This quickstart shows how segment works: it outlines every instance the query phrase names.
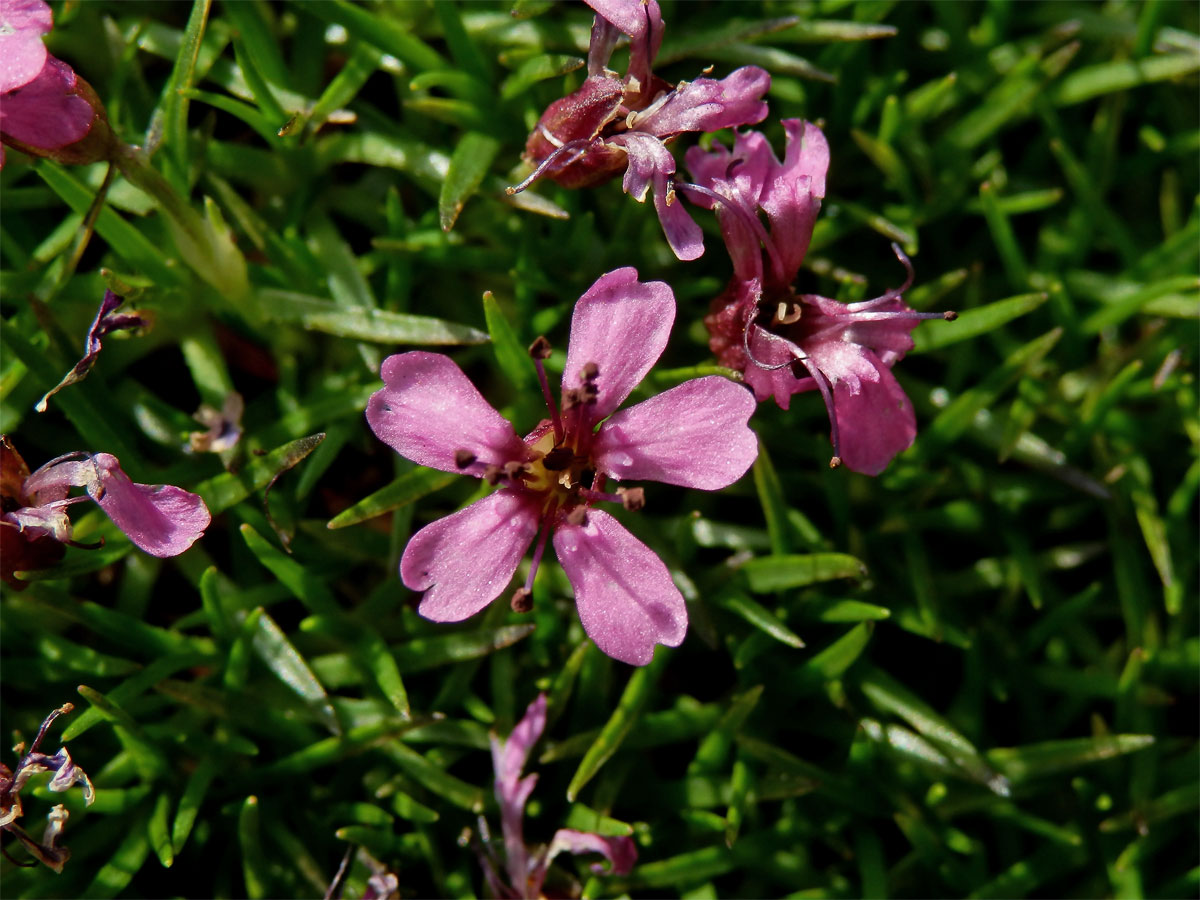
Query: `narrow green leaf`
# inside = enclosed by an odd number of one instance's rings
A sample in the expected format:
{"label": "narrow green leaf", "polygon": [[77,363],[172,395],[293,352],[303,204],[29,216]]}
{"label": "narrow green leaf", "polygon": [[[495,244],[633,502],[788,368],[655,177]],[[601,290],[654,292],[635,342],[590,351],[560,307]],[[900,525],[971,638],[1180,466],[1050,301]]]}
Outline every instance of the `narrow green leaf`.
{"label": "narrow green leaf", "polygon": [[572,805],[564,822],[563,827],[606,836],[631,836],[634,832],[633,826],[625,822],[602,815],[584,804],[577,802]]}
{"label": "narrow green leaf", "polygon": [[630,678],[615,709],[595,741],[585,754],[572,778],[567,790],[567,800],[574,802],[580,791],[616,752],[638,719],[654,688],[654,681],[668,656],[664,649],[659,649],[650,664],[636,670]]}
{"label": "narrow green leaf", "polygon": [[[160,657],[106,693],[106,698],[115,708],[135,700],[163,680],[180,671],[213,662],[214,657],[195,653],[184,652]],[[78,717],[74,718],[63,732],[61,739],[65,742],[77,738],[104,718],[101,710],[93,708],[83,711]]]}
{"label": "narrow green leaf", "polygon": [[391,20],[387,13],[387,7],[370,10],[355,5],[345,0],[324,0],[306,6],[306,10],[326,21],[341,24],[352,36],[369,43],[390,54],[416,70],[448,68],[447,63],[443,57],[404,27]]}
{"label": "narrow green leaf", "polygon": [[81,895],[90,898],[113,898],[121,894],[142,867],[151,848],[146,822],[147,812],[141,812],[130,822],[124,838]]}
{"label": "narrow green leaf", "polygon": [[243,878],[246,890],[246,896],[254,900],[271,896],[266,868],[267,855],[262,844],[259,802],[257,796],[251,795],[245,798],[239,813],[237,827],[238,842],[241,848]]}
{"label": "narrow green leaf", "polygon": [[441,767],[399,741],[393,741],[385,748],[385,752],[400,769],[424,787],[462,809],[477,813],[483,810],[483,794],[481,790],[449,774]]}
{"label": "narrow green leaf", "polygon": [[741,569],[751,590],[757,593],[769,593],[844,578],[858,578],[866,575],[866,567],[861,561],[850,555],[837,553],[816,553],[818,554],[788,555],[755,558],[746,562]]}
{"label": "narrow green leaf", "polygon": [[990,182],[984,182],[979,189],[979,198],[983,213],[1006,273],[1010,287],[1015,290],[1020,290],[1029,286],[1029,268],[1006,212],[1001,207],[995,193],[995,189]]}
{"label": "narrow green leaf", "polygon": [[532,633],[536,627],[533,623],[467,632],[462,632],[429,638],[421,638],[409,640],[394,650],[396,660],[401,672],[406,674],[481,657],[512,645]]}
{"label": "narrow green leaf", "polygon": [[800,648],[804,646],[802,639],[789,629],[779,618],[756,601],[742,594],[733,594],[717,598],[717,605],[735,614],[774,639],[794,648]]}
{"label": "narrow green leaf", "polygon": [[203,497],[210,511],[214,516],[240,502],[254,492],[263,488],[281,472],[293,467],[315,449],[324,438],[324,434],[317,434],[292,441],[271,451],[265,456],[251,458],[237,473],[224,473],[202,482],[193,491]]}
{"label": "narrow green leaf", "polygon": [[523,93],[534,84],[544,80],[561,76],[583,67],[584,59],[575,56],[556,54],[540,54],[524,61],[517,70],[504,81],[500,88],[501,98],[507,102]]}
{"label": "narrow green leaf", "polygon": [[853,623],[882,620],[890,617],[891,611],[887,608],[855,600],[839,600],[827,601],[820,600],[804,604],[803,610],[806,615],[813,615],[819,621],[831,623]]}
{"label": "narrow green leaf", "polygon": [[461,138],[453,153],[439,196],[439,219],[442,230],[447,232],[452,229],[467,200],[476,192],[499,150],[501,143],[490,135],[471,130]]}
{"label": "narrow green leaf", "polygon": [[398,477],[395,481],[344,510],[327,523],[328,528],[337,529],[354,525],[410,504],[430,494],[447,486],[457,478],[455,474],[419,467]]}
{"label": "narrow green leaf", "polygon": [[169,81],[163,93],[163,104],[161,110],[163,118],[163,142],[174,165],[174,179],[178,185],[185,181],[189,166],[189,147],[187,125],[189,103],[185,92],[193,86],[197,61],[211,5],[211,0],[194,0],[191,12],[183,33]]}
{"label": "narrow green leaf", "polygon": [[981,307],[960,312],[956,320],[946,324],[929,323],[913,332],[915,346],[912,352],[925,352],[941,348],[994,331],[1011,321],[1040,307],[1049,298],[1047,293],[1030,293],[999,300]]}
{"label": "narrow green leaf", "polygon": [[1066,771],[1073,771],[1081,766],[1145,749],[1155,742],[1154,735],[1124,734],[1051,741],[1012,748],[997,748],[987,752],[987,759],[1015,783]]}
{"label": "narrow green leaf", "polygon": [[259,613],[252,641],[253,648],[265,664],[280,680],[305,701],[326,727],[336,734],[342,730],[324,689],[305,661],[270,615],[264,611]]}
{"label": "narrow green leaf", "polygon": [[314,296],[274,289],[262,289],[256,293],[263,315],[271,320],[300,326],[305,329],[369,342],[441,345],[482,343],[487,340],[487,334],[468,326],[445,321],[437,318],[362,307],[343,307]]}
{"label": "narrow green leaf", "polygon": [[1051,102],[1061,107],[1089,100],[1102,95],[1126,90],[1159,81],[1178,79],[1200,69],[1200,55],[1177,53],[1136,60],[1115,60],[1078,69],[1062,79],[1050,93]]}
{"label": "narrow green leaf", "polygon": [[717,726],[703,738],[688,769],[689,775],[706,774],[716,774],[724,765],[735,737],[745,721],[757,705],[763,694],[763,685],[756,685],[733,699]]}
{"label": "narrow green leaf", "polygon": [[925,431],[918,443],[923,453],[934,455],[955,440],[972,425],[978,412],[992,406],[1003,392],[1019,377],[1030,370],[1047,355],[1062,336],[1062,328],[1055,328],[1014,351],[981,382],[966,390],[943,409]]}
{"label": "narrow green leaf", "polygon": [[182,852],[202,806],[207,792],[219,769],[220,763],[215,755],[203,755],[189,776],[179,803],[171,833],[171,842],[175,853]]}
{"label": "narrow green leaf", "polygon": [[866,621],[859,624],[814,656],[798,669],[795,675],[797,683],[803,687],[815,686],[840,678],[860,656],[865,649],[873,631],[874,621]]}
{"label": "narrow green leaf", "polygon": [[485,316],[494,354],[501,369],[515,388],[522,389],[529,383],[532,373],[529,353],[521,345],[512,327],[500,309],[491,292],[489,291],[483,294],[483,303]]}
{"label": "narrow green leaf", "polygon": [[247,545],[256,558],[313,613],[324,615],[336,615],[339,611],[339,606],[331,590],[319,580],[302,564],[271,544],[248,524],[242,524],[240,531]]}
{"label": "narrow green leaf", "polygon": [[171,798],[168,792],[164,791],[159,794],[148,822],[148,835],[151,845],[164,868],[170,868],[174,861],[174,849],[168,833],[168,819],[170,812]]}
{"label": "narrow green leaf", "polygon": [[784,500],[784,493],[777,474],[766,448],[760,439],[758,455],[753,466],[754,483],[762,509],[768,532],[772,553],[777,556],[788,553],[793,546],[787,523],[787,507]]}

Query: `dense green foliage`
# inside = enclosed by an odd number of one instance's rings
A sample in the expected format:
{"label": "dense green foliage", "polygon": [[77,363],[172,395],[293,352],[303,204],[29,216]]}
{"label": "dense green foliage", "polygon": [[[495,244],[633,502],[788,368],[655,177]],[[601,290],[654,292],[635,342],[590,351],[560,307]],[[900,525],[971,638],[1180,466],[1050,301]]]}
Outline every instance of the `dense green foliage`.
{"label": "dense green foliage", "polygon": [[[840,300],[875,295],[904,277],[887,244],[901,243],[917,267],[914,308],[959,310],[958,322],[922,324],[916,349],[894,370],[918,409],[918,441],[877,479],[829,468],[826,414],[815,393],[795,398],[790,413],[763,403],[752,421],[764,448],[752,474],[719,495],[648,485],[646,510],[620,518],[665,557],[690,603],[688,640],[637,671],[585,643],[562,569],[544,563],[529,616],[500,603],[460,626],[422,621],[395,568],[410,533],[478,495],[478,482],[414,468],[372,437],[361,414],[384,356],[401,346],[440,344],[522,429],[545,413],[523,345],[545,333],[561,368],[570,305],[601,273],[626,264],[673,285],[680,308],[669,351],[644,391],[662,390],[710,362],[701,318],[731,272],[713,216],[699,212],[709,251],[693,264],[672,257],[653,212],[610,184],[574,193],[546,183],[507,199],[527,133],[546,104],[577,85],[592,14],[581,4],[365,3],[198,2],[57,4],[50,49],[90,80],[126,142],[156,145],[154,168],[246,256],[248,284],[214,241],[187,249],[157,200],[117,175],[75,269],[72,258],[107,164],[70,168],[10,151],[2,174],[0,424],[32,466],[73,449],[114,452],[136,481],[174,483],[203,494],[216,517],[206,536],[184,556],[163,562],[136,551],[97,509],[75,517],[78,540],[107,539],[103,550],[70,549],[62,566],[3,596],[3,728],[29,738],[49,709],[73,701],[44,749],[66,745],[97,784],[98,800],[27,790],[23,825],[36,835],[52,802],[66,802],[71,859],[61,875],[0,861],[4,896],[321,896],[348,847],[362,847],[397,873],[402,896],[466,896],[484,889],[476,857],[459,837],[482,814],[497,828],[487,730],[506,733],[540,689],[549,692],[550,724],[531,768],[541,774],[525,833],[541,841],[562,825],[636,835],[640,864],[625,878],[591,878],[586,860],[561,857],[551,883],[599,896],[1194,896],[1200,887],[1197,755],[1197,387],[1197,6],[1183,3],[662,2],[667,36],[655,71],[672,81],[755,62],[773,73],[767,134],[782,147],[781,116],[820,121],[833,151],[828,193],[800,284]],[[144,335],[112,335],[92,376],[32,410],[75,360],[108,278],[156,321]],[[244,440],[228,459],[183,452],[200,403],[218,407],[234,387],[246,400]],[[360,897],[368,869],[356,859],[343,895]]]}

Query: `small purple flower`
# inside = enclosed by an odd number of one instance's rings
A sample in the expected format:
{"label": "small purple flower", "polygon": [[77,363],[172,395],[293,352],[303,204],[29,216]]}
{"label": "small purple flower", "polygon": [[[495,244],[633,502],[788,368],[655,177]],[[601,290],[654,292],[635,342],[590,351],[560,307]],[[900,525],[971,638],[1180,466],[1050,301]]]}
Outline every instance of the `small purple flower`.
{"label": "small purple flower", "polygon": [[[542,898],[542,889],[551,861],[564,850],[573,854],[600,853],[611,864],[611,874],[626,875],[636,862],[637,854],[633,840],[627,836],[612,837],[560,828],[553,836],[549,844],[531,853],[523,836],[523,811],[538,778],[536,774],[521,776],[530,751],[543,732],[546,724],[546,699],[543,693],[531,703],[507,740],[502,740],[492,734],[490,740],[495,775],[494,788],[500,811],[508,884],[501,879],[492,858],[484,856],[481,861],[492,895],[497,898]],[[593,872],[602,874],[607,871],[602,863],[592,865]]]}
{"label": "small purple flower", "polygon": [[511,600],[515,609],[528,609],[532,583],[550,532],[559,561],[575,589],[577,608],[586,632],[607,655],[638,666],[651,661],[655,644],[678,646],[686,634],[687,607],[661,559],[606,512],[591,507],[597,501],[614,501],[634,510],[643,504],[641,488],[605,492],[606,480],[647,479],[707,490],[723,489],[743,475],[757,456],[757,440],[746,424],[755,404],[748,390],[718,375],[694,379],[629,408],[616,411],[664,351],[676,308],[670,287],[660,282],[639,282],[636,269],[622,268],[602,276],[576,303],[562,384],[563,411],[555,407],[542,362],[550,346],[541,338],[531,347],[551,417],[523,439],[485,400],[453,361],[443,355],[418,351],[388,357],[381,369],[385,387],[370,398],[366,415],[375,434],[402,455],[424,466],[482,477],[503,488],[468,507],[423,528],[409,542],[399,567],[404,584],[425,593],[418,612],[433,621],[458,622],[480,611],[504,590],[532,542],[537,538],[530,575]]}
{"label": "small purple flower", "polygon": [[[510,194],[523,190],[539,178],[548,177],[569,189],[597,184],[624,171],[623,190],[642,203],[652,188],[655,206],[669,243],[679,259],[692,260],[703,254],[702,232],[676,198],[673,186],[676,161],[665,145],[682,133],[710,131],[759,122],[767,115],[767,104],[761,99],[771,83],[768,73],[755,66],[742,67],[720,81],[703,77],[673,87],[651,73],[650,67],[662,41],[662,19],[656,0],[585,0],[596,11],[588,60],[588,78],[577,91],[549,105],[527,141],[524,159],[536,168],[522,183],[508,189]],[[630,37],[630,66],[624,80],[605,68],[619,32]]]}
{"label": "small purple flower", "polygon": [[[718,143],[709,153],[696,146],[685,157],[696,184],[677,183],[676,189],[704,208],[715,208],[734,267],[734,278],[714,303],[705,321],[710,333],[710,346],[721,364],[740,370],[760,401],[773,396],[780,407],[787,410],[792,393],[819,389],[829,412],[834,467],[844,462],[851,470],[875,475],[915,440],[916,426],[911,404],[889,369],[913,346],[911,331],[922,318],[954,318],[954,313],[916,313],[901,300],[912,281],[912,266],[897,246],[893,248],[909,273],[904,285],[872,300],[847,304],[815,295],[798,295],[792,285],[806,253],[824,192],[830,150],[819,128],[799,120],[783,120],[788,144],[783,162],[778,161],[764,136],[756,132],[737,135],[732,153]],[[769,231],[758,216],[765,212]],[[807,373],[796,375],[796,363]]]}
{"label": "small purple flower", "polygon": [[[142,550],[157,557],[170,557],[183,553],[201,536],[212,519],[202,497],[174,486],[132,483],[112,454],[76,452],[56,458],[22,479],[18,487],[6,480],[0,524],[3,528],[6,551],[14,541],[12,533],[35,545],[51,540],[60,543],[72,543],[72,528],[66,507],[90,498],[98,503],[111,520]],[[7,474],[28,469],[4,437]],[[5,557],[4,580],[14,583],[11,576],[19,561]],[[84,487],[87,496],[68,497],[71,487]]]}
{"label": "small purple flower", "polygon": [[32,775],[44,772],[55,772],[47,787],[52,792],[64,792],[81,783],[86,806],[95,800],[95,791],[86,773],[73,763],[65,746],[52,756],[42,753],[38,749],[50,726],[56,718],[73,710],[73,705],[68,703],[50,713],[42,724],[27,754],[20,745],[15,749],[20,758],[15,771],[0,762],[0,830],[10,833],[39,861],[60,873],[71,852],[65,847],[57,845],[68,814],[64,806],[56,805],[48,815],[48,822],[40,843],[30,837],[15,821],[23,815],[20,793]]}
{"label": "small purple flower", "polygon": [[[86,81],[78,77],[71,67],[47,53],[42,36],[52,28],[52,11],[43,0],[0,0],[0,140],[31,155],[48,156],[62,162],[80,164],[106,158],[110,155],[113,139],[102,104]],[[0,145],[0,168],[4,162],[4,150]]]}

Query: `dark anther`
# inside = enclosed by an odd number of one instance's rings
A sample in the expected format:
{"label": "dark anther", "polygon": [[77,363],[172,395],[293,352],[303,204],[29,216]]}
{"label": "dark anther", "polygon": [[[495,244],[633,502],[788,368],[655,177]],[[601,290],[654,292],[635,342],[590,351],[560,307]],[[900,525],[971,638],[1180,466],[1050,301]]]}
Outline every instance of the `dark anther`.
{"label": "dark anther", "polygon": [[578,389],[567,389],[562,396],[562,406],[564,410],[570,409],[586,401],[586,399]]}
{"label": "dark anther", "polygon": [[580,378],[585,382],[590,382],[595,380],[599,374],[599,366],[594,362],[588,362],[580,369]]}
{"label": "dark anther", "polygon": [[512,611],[519,613],[529,613],[532,609],[533,603],[530,589],[522,587],[513,593],[510,603]]}
{"label": "dark anther", "polygon": [[955,321],[958,317],[958,313],[952,310],[948,310],[943,313],[943,319],[947,321]]}
{"label": "dark anther", "polygon": [[547,470],[554,471],[561,471],[569,467],[574,459],[574,452],[569,448],[561,446],[554,448],[545,455],[542,461],[543,465]]}
{"label": "dark anther", "polygon": [[516,480],[522,475],[527,474],[528,470],[524,464],[516,461],[509,461],[504,464],[503,468],[503,472],[506,477],[511,480]]}
{"label": "dark anther", "polygon": [[577,506],[567,514],[566,518],[567,524],[578,526],[583,526],[587,524],[587,508],[583,506]]}
{"label": "dark anther", "polygon": [[456,466],[460,469],[464,469],[474,464],[477,459],[476,455],[466,449],[458,449],[455,453],[455,460]]}
{"label": "dark anther", "polygon": [[583,402],[588,405],[593,405],[597,402],[598,396],[598,389],[594,382],[587,381],[580,390],[580,394]]}
{"label": "dark anther", "polygon": [[483,479],[493,486],[499,483],[504,474],[502,470],[498,465],[490,464],[485,467],[483,474]]}
{"label": "dark anther", "polygon": [[538,359],[543,360],[549,357],[551,353],[551,343],[543,336],[539,336],[528,348],[529,355],[534,359]]}
{"label": "dark anther", "polygon": [[621,497],[623,507],[627,510],[633,511],[642,509],[645,505],[645,501],[644,490],[638,486],[633,488],[617,488],[617,494]]}

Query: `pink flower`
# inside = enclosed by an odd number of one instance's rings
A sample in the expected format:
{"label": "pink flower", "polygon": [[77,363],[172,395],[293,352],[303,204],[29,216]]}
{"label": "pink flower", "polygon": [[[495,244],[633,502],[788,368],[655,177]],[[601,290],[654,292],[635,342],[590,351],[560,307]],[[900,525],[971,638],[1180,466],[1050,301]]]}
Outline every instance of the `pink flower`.
{"label": "pink flower", "polygon": [[[677,166],[666,144],[682,133],[712,131],[761,121],[767,115],[767,104],[761,99],[771,83],[768,73],[755,66],[742,67],[720,81],[703,77],[673,87],[651,73],[650,65],[661,44],[663,26],[657,0],[586,0],[596,12],[588,60],[589,76],[579,90],[549,105],[528,139],[524,159],[536,168],[531,175],[508,192],[520,192],[540,177],[548,177],[566,187],[575,188],[600,183],[624,171],[623,190],[642,203],[652,187],[655,206],[669,243],[679,259],[693,260],[703,254],[702,232],[676,198],[672,183]],[[630,66],[624,80],[605,68],[619,32],[630,36]]]}
{"label": "pink flower", "polygon": [[[5,143],[36,156],[49,156],[59,161],[79,164],[107,158],[113,140],[103,108],[91,87],[66,64],[48,54],[41,37],[52,27],[52,11],[43,0],[0,0],[0,138]],[[4,151],[0,145],[0,168],[4,161]]]}
{"label": "pink flower", "polygon": [[[492,857],[480,857],[493,896],[499,898],[539,898],[551,861],[562,851],[578,854],[593,852],[603,855],[610,862],[612,874],[625,875],[631,870],[638,856],[632,838],[625,836],[612,837],[560,828],[553,836],[549,845],[531,853],[524,840],[523,831],[524,808],[537,781],[537,774],[520,777],[530,751],[544,730],[546,722],[546,697],[540,694],[531,704],[506,741],[491,735],[491,746],[495,776],[494,789],[500,811],[508,884],[501,881]],[[591,868],[596,873],[605,873],[604,864],[596,863]]]}
{"label": "pink flower", "polygon": [[[830,416],[834,466],[844,463],[853,470],[875,475],[913,442],[917,428],[911,404],[889,369],[913,346],[911,331],[922,318],[954,318],[954,313],[918,314],[903,303],[902,295],[912,282],[912,267],[897,245],[893,247],[910,275],[902,287],[873,300],[847,304],[814,295],[798,295],[791,285],[806,254],[823,194],[830,149],[817,126],[798,120],[783,120],[788,145],[781,163],[761,133],[737,134],[732,152],[717,144],[710,153],[694,146],[685,157],[696,184],[676,184],[676,189],[704,208],[715,208],[734,267],[734,277],[705,320],[710,332],[710,346],[721,364],[740,370],[760,401],[772,396],[786,410],[792,394],[813,389],[820,390]],[[765,212],[769,231],[758,216]]]}
{"label": "pink flower", "polygon": [[[143,551],[158,557],[170,557],[184,552],[201,536],[212,519],[202,498],[175,486],[138,484],[131,481],[112,454],[75,452],[51,460],[30,475],[23,461],[5,438],[5,510],[0,519],[9,549],[13,529],[24,540],[33,544],[45,544],[47,539],[62,543],[72,542],[72,527],[66,511],[67,507],[90,498],[98,503],[111,520]],[[71,487],[85,487],[87,496],[68,497]],[[25,474],[14,492],[11,476],[15,473]],[[4,566],[5,580],[10,580],[10,566],[7,558]]]}
{"label": "pink flower", "polygon": [[402,455],[424,466],[483,477],[502,489],[422,529],[409,542],[399,567],[404,584],[425,593],[418,611],[431,621],[458,622],[478,612],[503,592],[532,542],[537,541],[529,577],[513,597],[514,608],[527,609],[533,579],[551,530],[556,554],[575,590],[577,607],[584,629],[605,654],[637,666],[651,661],[655,643],[678,647],[686,633],[687,609],[662,560],[608,513],[591,507],[598,501],[615,501],[633,510],[643,503],[640,488],[605,493],[607,480],[647,479],[707,490],[723,489],[743,475],[757,456],[756,438],[746,424],[755,404],[747,390],[717,375],[691,380],[631,408],[616,410],[663,353],[674,316],[674,296],[666,283],[639,282],[634,268],[622,268],[602,276],[576,303],[562,384],[563,411],[554,406],[542,361],[550,346],[541,338],[532,347],[551,417],[523,439],[485,400],[457,366],[444,355],[418,351],[388,357],[381,369],[385,387],[370,398],[366,415],[375,434]]}

